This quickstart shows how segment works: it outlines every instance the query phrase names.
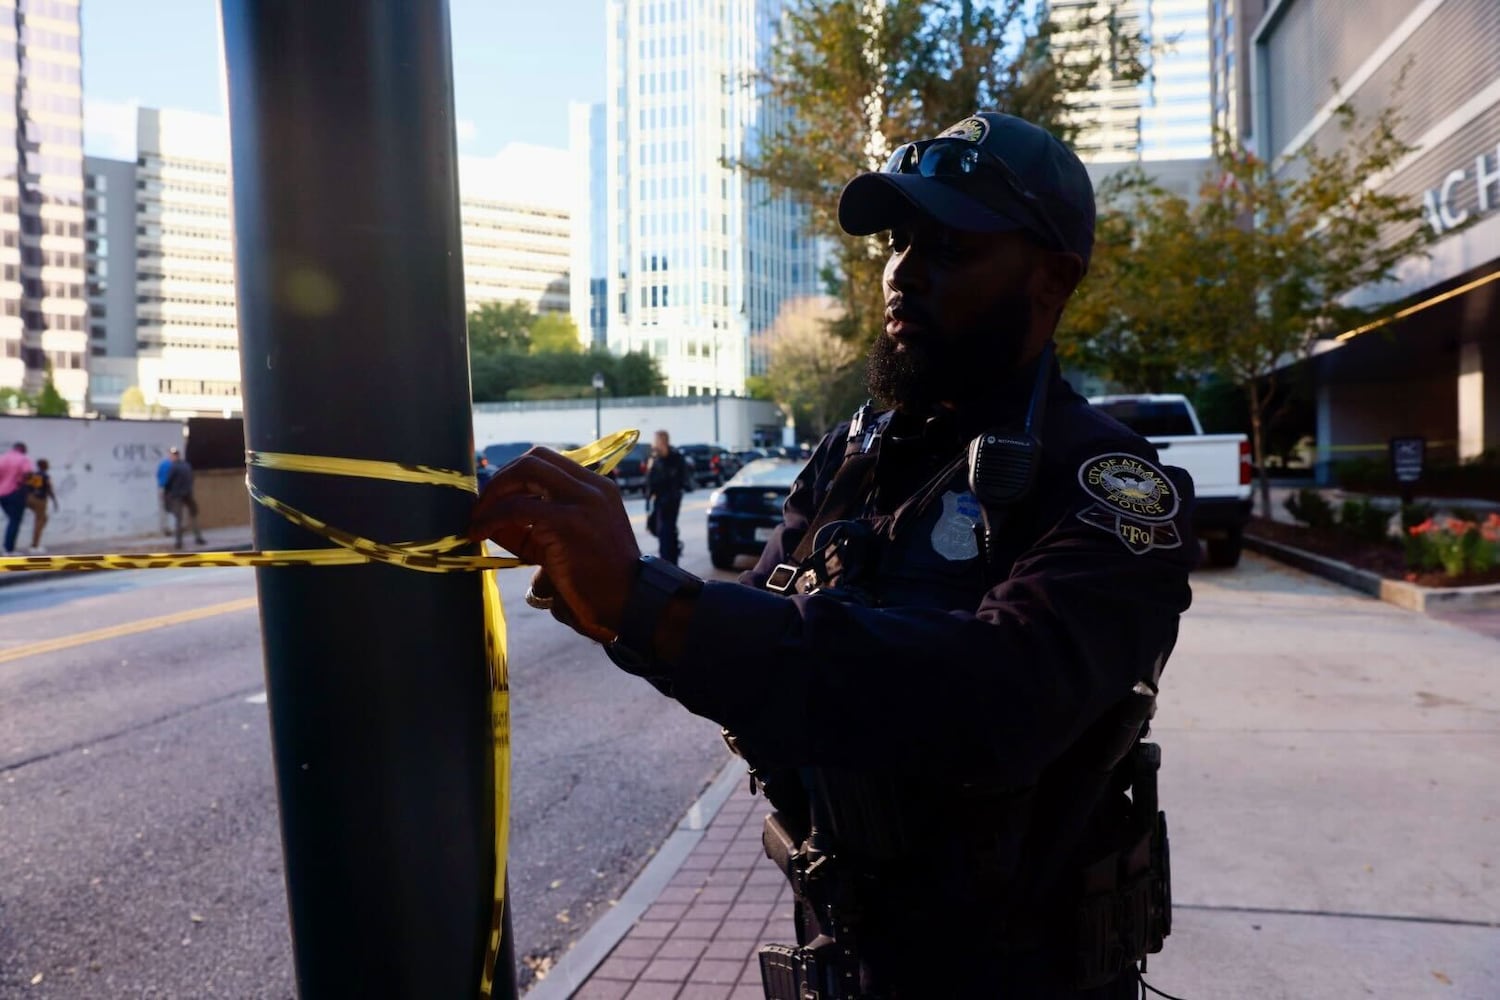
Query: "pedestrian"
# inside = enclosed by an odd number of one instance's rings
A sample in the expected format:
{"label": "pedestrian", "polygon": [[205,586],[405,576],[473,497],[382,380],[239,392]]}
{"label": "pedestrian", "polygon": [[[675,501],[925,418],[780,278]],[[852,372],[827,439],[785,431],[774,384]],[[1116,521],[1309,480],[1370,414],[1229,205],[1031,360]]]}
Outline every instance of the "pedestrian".
{"label": "pedestrian", "polygon": [[171,536],[172,530],[169,522],[170,506],[166,488],[167,482],[172,466],[180,456],[179,448],[171,447],[167,455],[158,464],[156,473],[159,495],[159,519],[161,531],[164,536]]}
{"label": "pedestrian", "polygon": [[496,471],[490,464],[488,459],[483,455],[478,455],[476,463],[476,479],[478,491],[482,492]]}
{"label": "pedestrian", "polygon": [[4,552],[11,555],[14,551],[22,519],[26,511],[24,479],[33,469],[27,453],[27,446],[21,442],[16,442],[0,459],[0,507],[6,519],[4,535]]}
{"label": "pedestrian", "polygon": [[675,566],[679,561],[683,549],[677,524],[683,493],[691,489],[691,479],[684,456],[670,444],[670,438],[667,430],[658,430],[654,436],[652,451],[647,470],[646,505],[649,518],[659,542],[659,557]]}
{"label": "pedestrian", "polygon": [[500,472],[475,510],[470,529],[538,566],[526,601],[605,646],[613,661],[722,727],[772,804],[763,842],[796,891],[795,945],[763,947],[759,959],[769,999],[977,997],[1135,999],[1141,959],[1160,948],[1169,920],[1165,826],[1156,801],[1157,747],[1143,741],[1162,670],[1191,597],[1187,578],[1198,552],[1190,527],[1191,483],[1181,470],[1163,470],[1150,443],[1094,409],[1061,378],[1051,344],[1061,313],[1090,262],[1096,212],[1089,175],[1072,151],[1045,131],[1012,115],[979,112],[935,138],[899,146],[881,172],[857,176],[843,189],[836,217],[852,236],[889,233],[884,324],[867,357],[867,386],[883,408],[864,407],[819,444],[784,504],[784,518],[756,567],[735,583],[703,580],[640,553],[621,503],[597,476],[542,450]]}
{"label": "pedestrian", "polygon": [[175,547],[180,550],[183,546],[184,520],[188,522],[197,542],[203,545],[206,541],[199,528],[197,519],[199,511],[194,494],[194,477],[191,465],[181,456],[178,449],[174,448],[170,451],[174,458],[164,487],[169,508],[173,516],[175,525]]}
{"label": "pedestrian", "polygon": [[33,530],[30,554],[37,555],[45,554],[45,550],[41,545],[41,538],[48,519],[47,501],[51,499],[54,509],[60,509],[49,474],[50,464],[47,459],[37,459],[35,470],[25,477],[26,505],[33,515]]}

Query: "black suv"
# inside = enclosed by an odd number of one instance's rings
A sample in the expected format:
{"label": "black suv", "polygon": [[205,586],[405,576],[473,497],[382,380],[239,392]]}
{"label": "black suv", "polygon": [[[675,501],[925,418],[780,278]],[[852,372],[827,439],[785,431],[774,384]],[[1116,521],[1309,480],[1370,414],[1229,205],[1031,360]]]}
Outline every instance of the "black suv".
{"label": "black suv", "polygon": [[678,447],[679,451],[692,462],[695,481],[704,486],[721,486],[739,471],[741,463],[736,455],[721,446],[704,444],[691,444]]}

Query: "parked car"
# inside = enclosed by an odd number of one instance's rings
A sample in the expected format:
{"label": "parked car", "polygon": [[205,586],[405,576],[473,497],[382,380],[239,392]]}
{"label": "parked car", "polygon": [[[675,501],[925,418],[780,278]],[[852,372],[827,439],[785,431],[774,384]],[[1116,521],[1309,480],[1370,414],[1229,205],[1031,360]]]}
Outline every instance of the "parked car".
{"label": "parked car", "polygon": [[559,451],[574,449],[580,446],[572,443],[546,442],[532,442],[528,441],[492,444],[485,446],[481,452],[489,461],[491,467],[497,470],[519,457],[533,447],[540,446]]}
{"label": "parked car", "polygon": [[794,482],[804,467],[802,463],[777,459],[761,459],[749,463],[711,496],[707,516],[708,548],[712,565],[719,569],[731,569],[739,555],[759,556],[774,530],[782,522],[784,504]]}
{"label": "parked car", "polygon": [[1206,541],[1209,565],[1225,567],[1237,565],[1241,554],[1243,530],[1249,519],[1252,500],[1252,466],[1249,442],[1245,434],[1205,434],[1189,399],[1177,394],[1105,395],[1089,399],[1092,404],[1150,441],[1157,448],[1163,463],[1184,468],[1193,478],[1196,500],[1193,522],[1197,535]]}
{"label": "parked car", "polygon": [[616,483],[622,494],[628,494],[633,491],[639,491],[644,495],[646,488],[646,473],[651,454],[651,445],[639,442],[608,475]]}
{"label": "parked car", "polygon": [[700,485],[721,486],[739,471],[741,464],[736,455],[721,446],[704,444],[681,445],[678,450],[693,462],[693,474],[696,482]]}

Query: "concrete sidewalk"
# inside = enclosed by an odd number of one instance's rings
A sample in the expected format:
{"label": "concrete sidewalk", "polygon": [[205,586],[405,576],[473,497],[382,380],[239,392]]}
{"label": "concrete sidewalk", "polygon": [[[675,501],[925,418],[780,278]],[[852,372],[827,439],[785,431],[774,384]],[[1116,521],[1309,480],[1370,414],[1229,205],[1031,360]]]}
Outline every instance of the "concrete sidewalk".
{"label": "concrete sidewalk", "polygon": [[[1175,996],[1196,1000],[1332,1000],[1383,997],[1495,1000],[1500,994],[1500,705],[1500,614],[1437,620],[1372,600],[1250,554],[1236,571],[1204,571],[1194,577],[1195,603],[1167,672],[1155,736],[1164,749],[1162,797],[1172,831],[1175,914],[1165,952],[1150,959],[1147,982]],[[740,762],[734,760],[622,901],[527,995],[535,1000],[695,1000],[757,1000],[762,996],[755,953],[762,942],[792,942],[790,892],[759,846],[765,800],[748,796]]]}

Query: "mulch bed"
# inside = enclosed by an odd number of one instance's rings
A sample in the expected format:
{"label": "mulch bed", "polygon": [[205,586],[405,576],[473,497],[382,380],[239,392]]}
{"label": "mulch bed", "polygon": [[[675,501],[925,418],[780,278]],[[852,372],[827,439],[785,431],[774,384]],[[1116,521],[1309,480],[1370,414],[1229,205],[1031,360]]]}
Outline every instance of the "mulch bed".
{"label": "mulch bed", "polygon": [[1452,577],[1442,572],[1413,572],[1407,570],[1403,550],[1395,541],[1384,543],[1368,543],[1356,541],[1335,533],[1319,533],[1300,525],[1289,525],[1254,516],[1245,531],[1261,538],[1297,548],[1343,562],[1386,578],[1405,581],[1428,587],[1457,587],[1500,583],[1500,566],[1484,573]]}

